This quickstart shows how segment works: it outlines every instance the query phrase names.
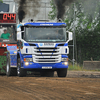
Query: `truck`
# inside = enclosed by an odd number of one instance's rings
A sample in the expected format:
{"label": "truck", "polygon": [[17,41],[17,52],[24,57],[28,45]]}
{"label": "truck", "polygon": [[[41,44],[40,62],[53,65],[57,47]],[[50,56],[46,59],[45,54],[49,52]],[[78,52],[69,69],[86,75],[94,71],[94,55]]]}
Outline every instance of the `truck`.
{"label": "truck", "polygon": [[72,40],[73,38],[72,32],[70,32],[66,31],[66,23],[60,22],[62,21],[55,22],[39,21],[35,21],[31,20],[30,22],[24,23],[19,24],[17,28],[17,39],[18,43],[17,56],[17,75],[20,77],[26,76],[27,72],[27,71],[40,72],[41,76],[45,76],[52,77],[54,76],[54,71],[56,71],[59,78],[60,77],[66,77],[67,73],[68,65],[68,57],[69,51],[68,42]]}
{"label": "truck", "polygon": [[[13,75],[17,75],[17,33],[16,35],[17,30],[15,29],[17,29],[16,18],[16,13],[2,12],[0,12],[0,74],[6,74],[8,76]],[[3,38],[2,35],[4,32],[4,30],[7,30],[7,35],[9,32],[10,36],[9,38]],[[8,67],[10,66],[10,68]],[[8,65],[9,63],[9,66]]]}

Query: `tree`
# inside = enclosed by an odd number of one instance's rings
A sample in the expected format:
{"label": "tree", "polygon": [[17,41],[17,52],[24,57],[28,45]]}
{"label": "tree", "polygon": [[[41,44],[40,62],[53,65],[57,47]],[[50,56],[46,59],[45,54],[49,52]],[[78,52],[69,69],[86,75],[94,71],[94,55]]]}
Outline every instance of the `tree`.
{"label": "tree", "polygon": [[51,0],[50,3],[52,8],[52,12],[51,10],[48,15],[50,17],[48,18],[54,20],[56,18],[57,14],[56,5],[55,7],[54,0]]}
{"label": "tree", "polygon": [[[77,0],[74,4],[72,3],[67,9],[65,15],[65,19],[64,21],[67,25],[66,29],[70,31],[73,31],[73,27],[74,27],[73,25],[75,25],[75,33],[76,39],[76,44],[75,46],[77,47],[76,51],[78,61],[77,59],[77,62],[81,64],[82,64],[84,60],[91,60],[91,58],[94,60],[100,60],[100,50],[99,52],[100,48],[100,1],[98,0],[94,1],[96,0],[84,0],[86,1],[81,0]],[[52,19],[55,19],[56,17],[56,10],[55,5],[52,4],[54,3],[51,3],[52,7],[52,11],[51,11],[52,13],[49,13],[49,17]],[[70,57],[72,60],[72,52],[71,54],[72,49],[70,49],[69,59]],[[74,10],[75,12],[75,21],[74,18]],[[74,5],[75,3],[75,7]],[[52,14],[52,16],[50,15]],[[89,6],[90,5],[92,6]]]}
{"label": "tree", "polygon": [[3,4],[3,0],[0,0],[0,2],[2,2]]}

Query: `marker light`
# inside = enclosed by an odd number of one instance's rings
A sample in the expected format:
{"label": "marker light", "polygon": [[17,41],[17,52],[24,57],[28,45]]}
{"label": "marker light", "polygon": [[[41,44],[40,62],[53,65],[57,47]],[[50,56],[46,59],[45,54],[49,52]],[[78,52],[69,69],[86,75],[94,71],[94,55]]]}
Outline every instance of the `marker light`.
{"label": "marker light", "polygon": [[26,60],[26,58],[24,58],[24,63]]}
{"label": "marker light", "polygon": [[64,62],[68,61],[68,58],[61,58],[61,61],[66,61]]}
{"label": "marker light", "polygon": [[29,62],[25,62],[25,65],[28,66],[29,64]]}
{"label": "marker light", "polygon": [[32,62],[34,60],[31,58],[24,58],[24,62]]}

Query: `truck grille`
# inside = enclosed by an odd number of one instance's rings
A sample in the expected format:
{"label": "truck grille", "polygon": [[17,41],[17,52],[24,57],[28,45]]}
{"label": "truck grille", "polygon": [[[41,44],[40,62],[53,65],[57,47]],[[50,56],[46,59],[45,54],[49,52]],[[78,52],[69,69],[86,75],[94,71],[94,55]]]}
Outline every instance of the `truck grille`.
{"label": "truck grille", "polygon": [[48,47],[50,48],[34,48],[35,55],[33,55],[33,62],[36,63],[56,63],[61,61],[60,49],[58,48],[52,48]]}

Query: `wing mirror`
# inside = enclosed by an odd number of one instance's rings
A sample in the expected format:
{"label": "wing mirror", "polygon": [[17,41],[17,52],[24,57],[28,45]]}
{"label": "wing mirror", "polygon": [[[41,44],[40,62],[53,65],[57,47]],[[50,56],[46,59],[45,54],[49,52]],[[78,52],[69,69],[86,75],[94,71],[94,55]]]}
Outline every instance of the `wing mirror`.
{"label": "wing mirror", "polygon": [[68,33],[68,41],[67,42],[71,41],[72,39],[73,41],[73,33],[68,31],[65,32]]}
{"label": "wing mirror", "polygon": [[23,39],[23,35],[24,31],[20,31],[22,30],[19,28],[17,28],[17,40],[19,40]]}
{"label": "wing mirror", "polygon": [[69,41],[73,40],[73,34],[74,33],[70,32],[69,31],[68,36]]}

